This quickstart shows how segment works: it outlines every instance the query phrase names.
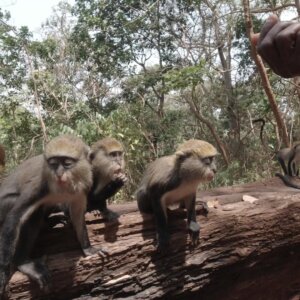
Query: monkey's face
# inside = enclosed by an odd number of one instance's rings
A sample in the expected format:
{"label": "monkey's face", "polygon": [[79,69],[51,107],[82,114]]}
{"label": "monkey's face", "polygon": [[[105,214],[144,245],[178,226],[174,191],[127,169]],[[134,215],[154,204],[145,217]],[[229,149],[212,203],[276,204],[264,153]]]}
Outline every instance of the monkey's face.
{"label": "monkey's face", "polygon": [[101,178],[114,179],[114,177],[124,172],[125,166],[124,155],[123,151],[117,150],[115,150],[108,152],[103,149],[100,149],[100,150],[92,152],[90,156],[91,161],[93,168],[93,172],[98,174]]}
{"label": "monkey's face", "polygon": [[91,169],[89,164],[87,160],[83,159],[79,159],[71,157],[61,156],[55,156],[47,159],[48,171],[51,178],[50,183],[50,188],[52,188],[52,191],[59,192],[63,192],[72,193],[83,190],[88,189],[91,184],[92,180]]}
{"label": "monkey's face", "polygon": [[125,167],[124,156],[124,155],[123,151],[110,151],[108,155],[111,162],[113,166],[113,170],[112,170],[114,174],[117,174],[123,172]]}
{"label": "monkey's face", "polygon": [[202,158],[195,154],[193,154],[187,157],[186,157],[182,163],[181,169],[182,177],[191,180],[207,181],[211,181],[214,178],[216,171],[215,157],[213,156],[206,157]]}
{"label": "monkey's face", "polygon": [[205,166],[205,172],[204,177],[203,175],[204,180],[209,181],[213,180],[214,177],[216,173],[216,169],[215,158],[213,155],[212,157],[208,157],[204,158],[201,159],[201,163]]}

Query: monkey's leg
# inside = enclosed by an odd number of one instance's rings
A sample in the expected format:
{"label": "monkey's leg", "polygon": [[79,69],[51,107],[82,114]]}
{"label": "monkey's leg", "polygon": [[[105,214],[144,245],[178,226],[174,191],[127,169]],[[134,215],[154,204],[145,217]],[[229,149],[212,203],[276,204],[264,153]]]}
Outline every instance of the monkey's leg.
{"label": "monkey's leg", "polygon": [[70,205],[70,216],[72,224],[76,233],[77,238],[81,246],[83,252],[85,256],[89,256],[97,253],[103,257],[107,256],[108,252],[101,248],[92,247],[88,236],[87,229],[84,216],[85,214],[86,198],[80,197],[80,199],[74,199]]}
{"label": "monkey's leg", "polygon": [[48,269],[42,259],[30,260],[29,257],[31,251],[36,241],[41,228],[42,228],[44,221],[44,212],[42,208],[40,208],[25,222],[21,229],[18,243],[15,252],[14,260],[14,264],[20,272],[25,274],[32,280],[36,281],[39,285],[41,289],[48,288],[50,277]]}
{"label": "monkey's leg", "polygon": [[156,224],[156,226],[158,237],[158,241],[157,250],[160,252],[164,253],[166,250],[169,244],[170,236],[168,229],[167,219],[166,212],[167,207],[163,208],[163,205],[165,205],[164,201],[160,199],[162,197],[155,197],[155,195],[152,199],[152,207]]}
{"label": "monkey's leg", "polygon": [[285,175],[289,173],[290,171],[289,169],[288,171],[285,163],[283,159],[279,157],[278,156],[278,161],[280,164]]}
{"label": "monkey's leg", "polygon": [[188,224],[188,228],[192,243],[193,246],[197,245],[199,243],[199,239],[200,227],[196,220],[196,212],[195,208],[196,202],[196,196],[195,194],[190,198],[185,199],[185,205],[187,209],[187,216]]}
{"label": "monkey's leg", "polygon": [[291,176],[295,176],[294,169],[295,171],[295,166],[293,161],[291,158],[288,162],[288,175]]}

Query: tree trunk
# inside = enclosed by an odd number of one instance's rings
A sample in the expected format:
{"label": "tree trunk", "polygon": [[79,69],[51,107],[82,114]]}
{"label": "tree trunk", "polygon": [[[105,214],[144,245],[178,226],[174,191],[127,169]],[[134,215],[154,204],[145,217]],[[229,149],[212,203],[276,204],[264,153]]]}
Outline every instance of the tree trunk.
{"label": "tree trunk", "polygon": [[[91,214],[86,215],[90,239],[93,245],[100,245],[108,250],[109,256],[103,260],[99,255],[83,258],[73,232],[69,226],[64,226],[45,230],[39,239],[35,255],[47,254],[47,262],[52,275],[52,285],[48,291],[40,291],[37,285],[18,272],[13,275],[7,290],[9,299],[155,299],[233,299],[254,300],[299,299],[300,287],[300,190],[285,187],[277,177],[265,182],[255,183],[240,186],[226,187],[200,193],[197,204],[198,220],[201,225],[200,244],[193,249],[190,245],[186,227],[185,212],[180,209],[173,209],[169,214],[169,226],[171,233],[171,249],[164,257],[156,253],[154,244],[155,228],[152,217],[147,215],[142,217],[138,211],[135,202],[110,207],[121,214],[119,224],[104,223],[102,219]],[[200,215],[201,207],[200,198],[207,203],[210,209],[207,217]]]}

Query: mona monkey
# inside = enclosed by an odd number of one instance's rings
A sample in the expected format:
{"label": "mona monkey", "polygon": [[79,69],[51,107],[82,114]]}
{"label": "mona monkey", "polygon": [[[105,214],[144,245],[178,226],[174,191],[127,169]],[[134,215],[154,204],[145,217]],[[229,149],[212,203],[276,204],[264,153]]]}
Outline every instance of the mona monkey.
{"label": "mona monkey", "polygon": [[88,159],[89,149],[80,138],[69,135],[63,135],[53,139],[47,144],[43,155],[36,156],[23,162],[19,167],[3,181],[0,191],[0,298],[10,277],[16,268],[38,282],[41,288],[45,287],[49,277],[46,268],[34,262],[28,262],[29,252],[40,230],[42,219],[46,216],[51,207],[55,207],[60,203],[67,203],[71,220],[84,255],[91,255],[102,250],[91,247],[88,236],[84,216],[86,208],[87,194],[92,185],[92,172],[90,163]]}
{"label": "mona monkey", "polygon": [[91,160],[93,176],[93,185],[88,195],[87,209],[88,213],[95,210],[99,210],[105,219],[109,221],[113,221],[118,219],[119,215],[115,212],[107,208],[107,204],[106,200],[116,194],[120,190],[127,180],[127,178],[124,172],[125,167],[124,152],[124,148],[122,144],[114,138],[106,137],[91,145],[90,161]]}
{"label": "mona monkey", "polygon": [[300,142],[296,142],[292,147],[284,148],[278,151],[276,157],[280,164],[283,170],[284,174],[284,175],[277,173],[275,175],[281,178],[284,183],[288,186],[300,189],[300,186],[296,184],[291,181],[291,177],[294,177],[299,176],[300,154]]}
{"label": "mona monkey", "polygon": [[214,178],[216,171],[215,158],[217,151],[214,146],[207,142],[202,140],[191,139],[181,144],[173,155],[161,157],[148,165],[140,184],[136,192],[136,196],[139,210],[143,213],[153,213],[156,223],[158,238],[158,249],[164,251],[168,245],[170,237],[167,226],[167,207],[172,204],[184,202],[187,213],[188,228],[193,246],[199,243],[199,237],[200,227],[196,220],[196,216],[195,205],[197,188],[200,182],[206,181],[210,181]]}

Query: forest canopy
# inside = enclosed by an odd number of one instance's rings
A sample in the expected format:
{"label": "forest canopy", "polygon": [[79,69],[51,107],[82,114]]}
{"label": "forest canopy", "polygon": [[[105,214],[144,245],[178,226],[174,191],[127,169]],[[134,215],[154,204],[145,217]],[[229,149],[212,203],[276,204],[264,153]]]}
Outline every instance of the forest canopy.
{"label": "forest canopy", "polygon": [[[211,186],[221,186],[258,180],[272,177],[278,168],[274,160],[275,153],[285,142],[262,84],[262,80],[254,61],[246,28],[244,6],[240,1],[192,0],[188,1],[86,0],[76,0],[74,6],[62,1],[53,10],[52,14],[43,24],[37,37],[26,26],[18,28],[12,25],[8,11],[0,10],[0,142],[6,147],[8,171],[25,159],[41,152],[47,139],[62,133],[76,133],[89,144],[106,136],[115,137],[125,145],[128,170],[130,181],[120,198],[129,199],[147,163],[157,157],[172,153],[178,143],[191,138],[203,139],[215,145],[221,154],[218,158],[218,174]],[[297,78],[287,80],[276,75],[265,65],[267,74],[290,141],[299,140],[300,114],[300,87]],[[291,19],[298,15],[295,2],[276,1],[250,1],[250,8],[254,31],[258,32],[267,16],[272,13]]]}

